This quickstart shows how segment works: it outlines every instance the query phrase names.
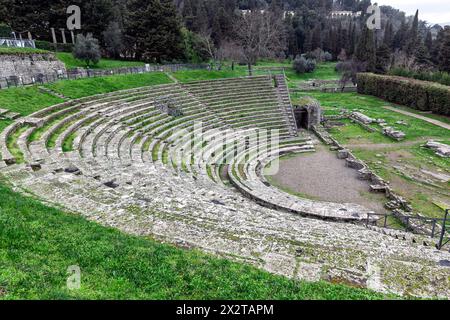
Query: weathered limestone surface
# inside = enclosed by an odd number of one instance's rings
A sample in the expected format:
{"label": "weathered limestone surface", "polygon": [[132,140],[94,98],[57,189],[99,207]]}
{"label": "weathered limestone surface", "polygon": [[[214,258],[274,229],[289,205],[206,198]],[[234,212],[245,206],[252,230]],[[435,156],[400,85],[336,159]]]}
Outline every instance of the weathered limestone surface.
{"label": "weathered limestone surface", "polygon": [[394,139],[399,140],[399,141],[404,139],[406,135],[401,131],[395,129],[391,127],[386,127],[384,128],[383,129],[383,134]]}
{"label": "weathered limestone surface", "polygon": [[450,157],[450,146],[446,144],[441,143],[430,140],[425,145],[425,147],[433,150],[437,153],[436,154],[442,157]]}
{"label": "weathered limestone surface", "polygon": [[365,124],[369,124],[374,122],[375,120],[359,112],[352,112],[351,115],[351,117]]}

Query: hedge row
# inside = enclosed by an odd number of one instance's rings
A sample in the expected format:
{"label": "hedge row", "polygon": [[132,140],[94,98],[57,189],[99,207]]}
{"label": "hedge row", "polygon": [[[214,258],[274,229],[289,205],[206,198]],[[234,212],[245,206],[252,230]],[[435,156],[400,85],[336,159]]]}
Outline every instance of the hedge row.
{"label": "hedge row", "polygon": [[358,93],[372,95],[379,97],[390,102],[408,106],[421,111],[431,111],[437,114],[450,115],[450,86],[447,86],[431,82],[423,81],[395,76],[378,75],[369,73],[360,73],[357,75]]}
{"label": "hedge row", "polygon": [[73,50],[73,44],[69,43],[65,44],[60,43],[56,44],[56,51],[55,48],[55,44],[50,42],[38,40],[35,41],[36,47],[38,49],[39,49],[51,51],[66,52],[72,52]]}

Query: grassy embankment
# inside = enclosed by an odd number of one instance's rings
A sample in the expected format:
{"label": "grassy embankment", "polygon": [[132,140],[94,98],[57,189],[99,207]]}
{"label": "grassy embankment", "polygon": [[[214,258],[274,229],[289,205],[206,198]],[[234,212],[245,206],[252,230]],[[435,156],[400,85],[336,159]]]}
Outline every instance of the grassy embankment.
{"label": "grassy embankment", "polygon": [[[95,65],[90,66],[91,69],[108,69],[124,67],[143,66],[144,64],[143,62],[131,61],[118,60],[110,59],[100,59],[100,61]],[[79,67],[86,68],[86,64],[83,60],[76,59],[71,53],[61,52],[56,53],[57,58],[63,62],[66,66],[66,68],[71,69]]]}

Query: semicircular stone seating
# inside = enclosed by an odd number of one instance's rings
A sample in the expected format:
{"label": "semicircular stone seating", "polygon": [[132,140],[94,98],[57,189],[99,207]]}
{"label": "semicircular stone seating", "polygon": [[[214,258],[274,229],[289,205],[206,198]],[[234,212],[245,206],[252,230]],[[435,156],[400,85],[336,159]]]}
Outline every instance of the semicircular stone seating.
{"label": "semicircular stone seating", "polygon": [[[297,198],[273,187],[265,180],[263,170],[281,155],[287,153],[314,152],[314,146],[309,137],[298,137],[286,83],[283,75],[272,78],[261,76],[153,86],[121,91],[73,100],[44,109],[14,122],[0,134],[0,174],[18,188],[51,203],[60,205],[89,219],[133,234],[148,235],[183,246],[194,246],[253,264],[275,273],[312,280],[325,279],[347,279],[380,290],[399,292],[403,290],[432,290],[435,295],[449,296],[449,270],[438,263],[442,260],[450,260],[450,254],[406,241],[394,240],[390,236],[358,224],[366,217],[367,209],[357,205],[321,202]],[[395,280],[399,269],[409,274],[410,284]],[[384,271],[375,277],[371,272],[380,268]],[[447,281],[437,281],[445,273]]]}

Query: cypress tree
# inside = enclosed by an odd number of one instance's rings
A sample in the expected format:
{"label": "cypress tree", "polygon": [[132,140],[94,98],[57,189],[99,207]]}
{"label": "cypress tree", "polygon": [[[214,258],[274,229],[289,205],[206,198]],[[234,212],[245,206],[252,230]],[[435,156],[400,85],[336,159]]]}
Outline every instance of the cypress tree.
{"label": "cypress tree", "polygon": [[405,50],[408,55],[414,54],[418,44],[418,26],[419,22],[418,15],[419,11],[417,10],[414,18],[412,24],[411,28],[408,34],[408,38]]}
{"label": "cypress tree", "polygon": [[433,47],[433,42],[432,35],[431,31],[428,31],[426,37],[425,41],[425,45],[427,48],[429,52],[431,52]]}
{"label": "cypress tree", "polygon": [[376,61],[375,70],[377,73],[381,73],[383,74],[387,72],[389,66],[390,58],[390,49],[384,42],[376,51]]}
{"label": "cypress tree", "polygon": [[386,26],[383,41],[389,48],[391,48],[393,47],[394,35],[392,23],[389,20]]}
{"label": "cypress tree", "polygon": [[374,36],[373,30],[371,30],[364,26],[364,28],[356,48],[355,55],[356,59],[361,62],[365,62],[367,66],[368,71],[376,71],[376,52]]}
{"label": "cypress tree", "polygon": [[415,51],[415,59],[418,64],[422,65],[427,66],[431,64],[430,58],[430,54],[427,48],[424,43],[425,42],[419,41],[418,45]]}

